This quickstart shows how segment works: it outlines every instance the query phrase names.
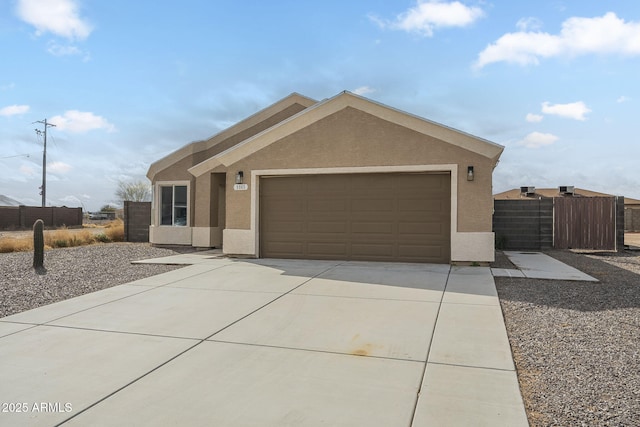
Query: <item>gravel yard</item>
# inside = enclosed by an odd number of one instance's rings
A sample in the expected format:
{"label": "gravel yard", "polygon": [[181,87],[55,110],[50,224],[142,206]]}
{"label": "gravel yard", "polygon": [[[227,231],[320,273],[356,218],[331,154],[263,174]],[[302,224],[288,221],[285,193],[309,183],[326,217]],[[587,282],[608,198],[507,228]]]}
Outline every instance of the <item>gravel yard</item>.
{"label": "gravel yard", "polygon": [[[548,251],[547,254],[600,280],[600,283],[526,279],[520,278],[495,278],[527,412],[532,426],[636,426],[640,419],[640,252],[626,252],[618,254],[580,254],[567,251]],[[498,253],[495,266],[513,268],[504,254]]]}
{"label": "gravel yard", "polygon": [[33,259],[33,252],[0,253],[0,318],[9,315],[55,302],[179,268],[179,266],[151,265],[131,264],[131,261],[176,254],[173,250],[152,247],[148,244],[140,243],[111,243],[105,244],[57,249],[45,251],[45,274],[37,274],[32,267]]}

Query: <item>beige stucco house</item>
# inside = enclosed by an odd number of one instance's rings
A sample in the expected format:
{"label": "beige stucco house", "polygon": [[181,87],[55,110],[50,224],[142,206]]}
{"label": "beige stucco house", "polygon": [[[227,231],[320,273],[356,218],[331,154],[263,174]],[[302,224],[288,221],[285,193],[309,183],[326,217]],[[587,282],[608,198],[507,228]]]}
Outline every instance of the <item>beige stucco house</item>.
{"label": "beige stucco house", "polygon": [[494,237],[492,231],[492,173],[503,150],[502,146],[347,92],[319,102],[295,93],[206,140],[191,143],[152,164],[147,175],[154,189],[150,242],[154,244],[189,245],[196,247],[221,247],[226,254],[256,257],[367,260],[422,262],[485,262],[494,260]]}

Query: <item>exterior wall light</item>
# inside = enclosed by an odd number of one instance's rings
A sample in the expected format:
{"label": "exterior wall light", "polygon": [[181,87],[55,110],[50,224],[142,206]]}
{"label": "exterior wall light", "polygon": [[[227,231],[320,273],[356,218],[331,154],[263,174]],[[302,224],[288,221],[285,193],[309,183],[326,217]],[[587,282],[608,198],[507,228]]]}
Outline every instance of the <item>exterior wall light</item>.
{"label": "exterior wall light", "polygon": [[243,175],[244,177],[243,171],[238,171],[235,177],[235,183],[238,184],[243,184]]}
{"label": "exterior wall light", "polygon": [[474,166],[468,166],[467,169],[467,181],[473,181],[474,179]]}

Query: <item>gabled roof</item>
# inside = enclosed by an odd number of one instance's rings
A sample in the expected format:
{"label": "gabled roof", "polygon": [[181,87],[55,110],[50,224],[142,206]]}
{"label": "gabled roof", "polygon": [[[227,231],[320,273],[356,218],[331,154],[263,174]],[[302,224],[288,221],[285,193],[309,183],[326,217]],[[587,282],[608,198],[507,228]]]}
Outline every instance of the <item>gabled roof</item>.
{"label": "gabled roof", "polygon": [[566,195],[560,192],[558,187],[553,188],[535,188],[535,193],[528,195],[522,194],[520,188],[510,190],[496,194],[493,196],[495,200],[516,200],[521,199],[523,200],[541,198],[566,197],[613,197],[614,195],[579,188],[575,188],[573,195]]}
{"label": "gabled roof", "polygon": [[205,140],[196,141],[188,144],[151,164],[146,176],[152,181],[157,173],[185,158],[191,155],[210,149],[231,137],[243,131],[296,104],[306,107],[309,107],[317,103],[317,101],[297,93],[293,93],[288,96],[278,101],[265,109],[261,110],[245,119]]}
{"label": "gabled roof", "polygon": [[625,206],[640,206],[640,200],[636,199],[630,198],[625,197],[625,198],[624,202]]}
{"label": "gabled roof", "polygon": [[349,92],[345,91],[337,95],[316,104],[266,130],[251,137],[189,169],[193,175],[199,176],[220,165],[229,166],[285,137],[294,133],[332,114],[349,107],[368,113],[382,119],[433,137],[459,147],[479,154],[491,159],[496,163],[504,147],[489,141],[387,106]]}

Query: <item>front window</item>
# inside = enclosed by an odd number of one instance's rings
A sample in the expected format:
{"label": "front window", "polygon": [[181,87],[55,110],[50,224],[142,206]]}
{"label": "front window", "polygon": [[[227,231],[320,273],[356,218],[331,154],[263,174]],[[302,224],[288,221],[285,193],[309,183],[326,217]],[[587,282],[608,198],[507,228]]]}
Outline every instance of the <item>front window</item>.
{"label": "front window", "polygon": [[170,186],[161,186],[160,189],[160,207],[161,225],[178,226],[187,226],[187,186],[181,185],[172,185]]}

